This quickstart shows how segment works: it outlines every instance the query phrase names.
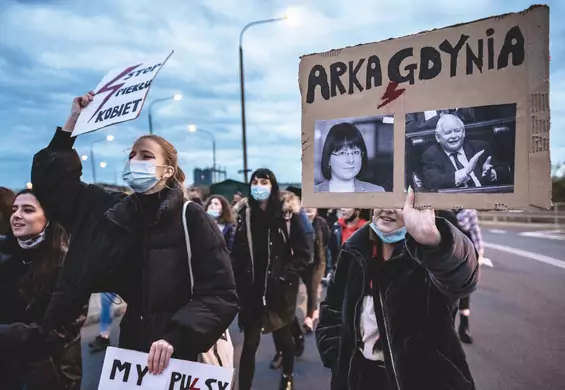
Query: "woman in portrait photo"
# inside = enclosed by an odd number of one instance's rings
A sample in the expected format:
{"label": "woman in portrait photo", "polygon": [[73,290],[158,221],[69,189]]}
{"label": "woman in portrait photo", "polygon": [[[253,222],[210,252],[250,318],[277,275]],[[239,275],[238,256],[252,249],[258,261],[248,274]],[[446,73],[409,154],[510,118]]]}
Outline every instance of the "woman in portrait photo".
{"label": "woman in portrait photo", "polygon": [[367,182],[359,180],[358,177],[368,166],[367,148],[361,132],[353,124],[347,123],[333,125],[329,131],[323,147],[321,162],[321,171],[325,181],[315,186],[314,192],[385,192],[384,187]]}

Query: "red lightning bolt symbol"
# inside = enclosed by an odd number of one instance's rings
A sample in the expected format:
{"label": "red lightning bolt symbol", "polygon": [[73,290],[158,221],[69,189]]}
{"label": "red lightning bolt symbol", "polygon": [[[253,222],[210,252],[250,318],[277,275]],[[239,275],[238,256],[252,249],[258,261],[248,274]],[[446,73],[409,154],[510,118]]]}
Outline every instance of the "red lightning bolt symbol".
{"label": "red lightning bolt symbol", "polygon": [[111,92],[106,96],[92,116],[89,120],[89,123],[99,111],[115,92],[121,88],[125,83],[115,84],[117,85],[111,85],[129,73],[137,68],[143,64],[139,64],[134,66],[129,67],[124,70],[113,79],[105,85],[98,91],[93,95],[97,95],[101,93],[107,92]]}
{"label": "red lightning bolt symbol", "polygon": [[404,93],[406,89],[405,88],[399,89],[395,89],[399,86],[397,82],[389,82],[389,83],[386,90],[381,99],[382,103],[376,108],[379,109],[383,107],[391,102],[396,99]]}

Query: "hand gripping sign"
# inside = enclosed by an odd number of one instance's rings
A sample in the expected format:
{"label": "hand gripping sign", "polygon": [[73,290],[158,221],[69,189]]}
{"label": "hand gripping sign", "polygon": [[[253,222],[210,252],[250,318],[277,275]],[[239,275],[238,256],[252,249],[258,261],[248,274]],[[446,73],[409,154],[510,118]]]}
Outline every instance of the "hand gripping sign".
{"label": "hand gripping sign", "polygon": [[137,62],[129,66],[114,69],[107,73],[94,91],[94,100],[81,112],[72,135],[74,136],[98,130],[111,125],[135,119],[139,116],[153,80],[174,51],[167,54],[149,58],[142,62]]}
{"label": "hand gripping sign", "polygon": [[148,354],[130,350],[108,347],[104,362],[98,390],[181,390],[185,389],[194,390],[231,390],[234,371],[233,368],[229,368],[174,359],[171,359],[168,367],[162,374],[158,375],[149,374],[147,364]]}

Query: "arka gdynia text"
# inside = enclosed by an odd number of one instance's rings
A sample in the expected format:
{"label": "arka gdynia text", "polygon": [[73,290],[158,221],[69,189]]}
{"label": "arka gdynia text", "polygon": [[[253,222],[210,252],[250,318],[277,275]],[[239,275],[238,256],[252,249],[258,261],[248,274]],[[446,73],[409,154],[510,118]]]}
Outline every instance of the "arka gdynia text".
{"label": "arka gdynia text", "polygon": [[[415,84],[416,77],[421,80],[430,80],[436,78],[442,71],[444,67],[440,51],[449,55],[449,67],[450,77],[457,77],[458,58],[463,54],[465,59],[466,75],[470,75],[477,71],[481,73],[485,70],[498,70],[508,67],[511,58],[511,66],[520,66],[525,61],[525,40],[519,26],[515,25],[506,32],[500,51],[495,51],[495,31],[492,27],[486,30],[486,51],[483,38],[478,39],[475,45],[468,42],[470,36],[461,33],[459,40],[454,44],[446,39],[439,44],[438,48],[427,46],[420,48],[419,62],[414,61],[414,49],[410,47],[399,50],[388,61],[388,78],[391,82]],[[320,94],[323,99],[327,100],[338,95],[351,94],[382,86],[383,82],[383,70],[381,66],[381,59],[375,54],[366,58],[362,58],[348,63],[337,61],[329,65],[329,70],[319,64],[313,66],[309,73],[306,103],[310,104],[314,103],[316,94],[316,87],[320,86]],[[419,71],[417,76],[416,72],[419,66]],[[363,66],[365,71],[361,72]]]}

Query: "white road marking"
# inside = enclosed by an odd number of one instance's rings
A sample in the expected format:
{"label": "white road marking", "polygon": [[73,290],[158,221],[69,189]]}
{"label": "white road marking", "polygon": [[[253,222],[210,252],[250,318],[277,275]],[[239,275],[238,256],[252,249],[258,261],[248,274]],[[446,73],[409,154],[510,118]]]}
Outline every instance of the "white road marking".
{"label": "white road marking", "polygon": [[505,230],[497,229],[489,229],[490,234],[491,233],[498,234],[504,234],[508,231]]}
{"label": "white road marking", "polygon": [[509,253],[541,262],[547,264],[555,266],[559,268],[565,269],[565,261],[560,260],[547,256],[515,248],[509,246],[491,243],[485,242],[484,245],[487,248],[503,251]]}
{"label": "white road marking", "polygon": [[557,240],[565,241],[565,233],[561,230],[548,230],[542,231],[544,230],[540,231],[524,232],[518,234],[521,236],[537,238]]}

